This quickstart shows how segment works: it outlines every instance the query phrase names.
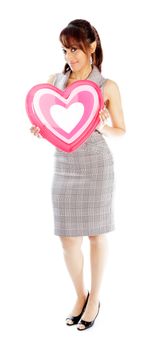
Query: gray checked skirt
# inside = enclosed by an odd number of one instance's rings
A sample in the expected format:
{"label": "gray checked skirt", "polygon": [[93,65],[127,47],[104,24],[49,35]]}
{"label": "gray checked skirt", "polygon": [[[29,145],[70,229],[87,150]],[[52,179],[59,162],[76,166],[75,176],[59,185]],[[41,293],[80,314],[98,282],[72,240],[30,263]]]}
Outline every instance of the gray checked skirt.
{"label": "gray checked skirt", "polygon": [[54,234],[60,236],[93,236],[112,231],[115,229],[114,224],[113,206],[114,180],[114,163],[112,154],[102,134],[95,130],[79,148],[70,153],[65,152],[55,147],[55,151],[54,155],[55,159],[54,172],[52,183],[51,194],[54,218]]}

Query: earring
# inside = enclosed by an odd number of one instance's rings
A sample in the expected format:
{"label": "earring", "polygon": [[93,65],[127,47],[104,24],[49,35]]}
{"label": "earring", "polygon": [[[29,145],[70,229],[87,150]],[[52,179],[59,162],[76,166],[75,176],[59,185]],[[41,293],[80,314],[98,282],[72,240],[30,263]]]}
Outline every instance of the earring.
{"label": "earring", "polygon": [[92,66],[93,61],[92,56],[90,56],[90,63]]}

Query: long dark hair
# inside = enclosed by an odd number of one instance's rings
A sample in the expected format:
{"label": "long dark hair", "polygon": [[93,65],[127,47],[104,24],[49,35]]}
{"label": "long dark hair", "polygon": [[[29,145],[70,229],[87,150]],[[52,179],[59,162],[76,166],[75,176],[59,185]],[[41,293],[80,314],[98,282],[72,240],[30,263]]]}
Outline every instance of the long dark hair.
{"label": "long dark hair", "polygon": [[[97,66],[100,72],[101,72],[101,66],[103,59],[103,52],[99,35],[97,31],[88,21],[81,19],[77,19],[72,21],[60,32],[59,39],[62,44],[67,48],[74,46],[74,44],[87,54],[87,51],[89,47],[92,42],[96,41],[96,48],[94,53],[92,53],[92,66],[93,64]],[[64,67],[63,73],[67,73],[66,72],[72,69],[70,67],[67,62]]]}

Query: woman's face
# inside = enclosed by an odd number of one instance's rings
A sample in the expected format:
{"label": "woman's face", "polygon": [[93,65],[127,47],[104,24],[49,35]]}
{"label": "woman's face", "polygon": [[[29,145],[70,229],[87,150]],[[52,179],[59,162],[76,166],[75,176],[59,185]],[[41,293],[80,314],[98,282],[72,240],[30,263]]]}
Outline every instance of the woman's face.
{"label": "woman's face", "polygon": [[83,52],[80,48],[76,47],[76,45],[73,46],[69,48],[64,47],[62,47],[65,59],[65,60],[68,64],[70,67],[72,71],[76,72],[80,71],[84,68],[89,64],[90,64],[90,55],[89,53],[87,54]]}

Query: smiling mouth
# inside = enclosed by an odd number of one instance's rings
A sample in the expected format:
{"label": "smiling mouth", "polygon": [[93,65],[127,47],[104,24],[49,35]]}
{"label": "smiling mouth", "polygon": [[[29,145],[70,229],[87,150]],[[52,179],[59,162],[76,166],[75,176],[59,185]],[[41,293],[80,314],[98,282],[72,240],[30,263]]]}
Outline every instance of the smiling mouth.
{"label": "smiling mouth", "polygon": [[79,62],[70,62],[71,65],[77,64]]}

